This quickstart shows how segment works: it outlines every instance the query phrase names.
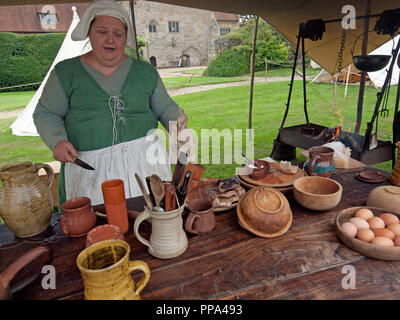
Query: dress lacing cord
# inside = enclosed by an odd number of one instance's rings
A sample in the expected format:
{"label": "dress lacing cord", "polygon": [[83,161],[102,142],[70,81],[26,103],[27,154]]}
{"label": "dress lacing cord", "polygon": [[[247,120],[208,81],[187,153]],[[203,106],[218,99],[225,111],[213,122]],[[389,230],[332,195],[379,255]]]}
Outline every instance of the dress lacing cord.
{"label": "dress lacing cord", "polygon": [[109,100],[108,101],[108,105],[112,116],[113,124],[113,139],[112,144],[113,146],[118,137],[117,129],[116,124],[117,120],[123,121],[122,122],[123,126],[124,125],[126,124],[126,120],[122,113],[122,110],[123,112],[125,106],[123,101],[120,99],[120,95],[115,95],[117,96],[110,96]]}

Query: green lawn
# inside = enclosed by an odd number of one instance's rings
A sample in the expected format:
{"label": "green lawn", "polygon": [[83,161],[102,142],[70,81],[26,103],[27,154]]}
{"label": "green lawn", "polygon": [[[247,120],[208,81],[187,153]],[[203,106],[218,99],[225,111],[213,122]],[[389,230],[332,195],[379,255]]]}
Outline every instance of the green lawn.
{"label": "green lawn", "polygon": [[0,110],[13,110],[18,108],[25,107],[29,102],[35,93],[35,91],[19,91],[17,92],[0,92]]}
{"label": "green lawn", "polygon": [[[172,97],[185,111],[189,118],[188,126],[194,129],[199,137],[199,162],[204,162],[205,158],[202,153],[205,149],[205,140],[201,138],[201,129],[216,129],[220,132],[225,129],[225,134],[232,136],[233,129],[242,129],[243,150],[246,154],[245,143],[245,131],[248,127],[249,85],[223,88]],[[255,158],[269,156],[280,126],[284,111],[288,93],[288,81],[282,82],[256,83],[254,87],[253,114],[254,142],[254,150]],[[14,137],[8,127],[15,119],[2,119],[0,123],[0,166],[20,161],[30,161],[41,162],[52,161],[52,153],[38,137]],[[307,92],[309,117],[311,122],[331,127],[340,123],[339,117],[333,113],[333,84],[314,83],[309,85]],[[343,98],[344,86],[338,85],[337,106],[343,116],[343,129],[354,131],[358,94],[358,86],[349,86],[347,98]],[[235,174],[235,168],[239,166],[244,159],[240,156],[241,150],[236,150],[236,159],[238,163],[230,164],[224,164],[224,160],[230,160],[223,157],[223,139],[220,140],[221,156],[218,158],[221,164],[205,164],[206,169],[204,173],[204,177],[228,177]],[[291,105],[285,126],[297,125],[305,123],[303,110],[302,81],[295,81]],[[391,109],[390,117],[384,119],[380,118],[378,135],[380,140],[390,140],[396,88],[391,89],[391,98],[388,105]],[[366,124],[371,118],[376,101],[376,89],[367,88],[364,103],[364,113],[361,134],[365,133]],[[391,171],[391,161],[376,165],[384,170]],[[212,141],[210,137],[209,141],[208,161],[212,160],[211,151]],[[303,156],[298,156],[298,160],[304,160]]]}
{"label": "green lawn", "polygon": [[[267,69],[267,72],[263,71],[261,71],[255,72],[255,76],[258,77],[268,77],[287,76],[291,76],[292,72],[292,68],[276,68],[274,69]],[[310,67],[306,67],[306,76],[310,76],[317,75],[321,70],[321,68],[316,68],[314,69]],[[301,73],[302,73],[302,68],[297,66],[297,70]]]}
{"label": "green lawn", "polygon": [[178,73],[190,74],[201,75],[203,73],[206,68],[205,66],[204,68],[188,69],[182,70],[178,70],[174,72]]}

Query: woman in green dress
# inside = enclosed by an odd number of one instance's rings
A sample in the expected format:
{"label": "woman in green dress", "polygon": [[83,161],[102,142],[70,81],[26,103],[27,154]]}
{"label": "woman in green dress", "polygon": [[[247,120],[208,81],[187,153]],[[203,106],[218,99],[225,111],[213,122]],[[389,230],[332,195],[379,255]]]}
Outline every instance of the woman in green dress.
{"label": "woman in green dress", "polygon": [[[171,172],[168,154],[164,146],[153,131],[158,128],[158,120],[168,131],[171,120],[175,131],[182,128],[175,123],[187,123],[187,118],[182,109],[169,97],[157,71],[149,64],[132,58],[124,53],[125,47],[134,48],[132,26],[129,15],[116,1],[95,1],[86,11],[72,34],[72,40],[85,40],[88,36],[93,50],[80,56],[62,61],[56,65],[49,77],[33,116],[35,125],[42,139],[53,151],[54,158],[62,163],[58,187],[59,207],[67,199],[83,196],[89,197],[94,205],[103,203],[101,183],[109,179],[123,179],[125,187],[126,198],[142,195],[134,176],[137,172],[142,179],[152,174],[157,174],[165,181],[171,180]],[[72,163],[76,157],[90,164],[95,170],[86,170]]]}

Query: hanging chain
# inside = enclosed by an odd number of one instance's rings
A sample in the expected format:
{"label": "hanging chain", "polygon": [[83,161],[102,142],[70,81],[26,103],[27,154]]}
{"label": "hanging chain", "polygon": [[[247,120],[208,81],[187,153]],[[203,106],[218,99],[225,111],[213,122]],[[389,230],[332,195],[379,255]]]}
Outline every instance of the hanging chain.
{"label": "hanging chain", "polygon": [[345,29],[342,29],[341,40],[341,45],[340,50],[338,56],[338,63],[339,61],[338,67],[338,71],[336,72],[340,73],[342,72],[343,55],[345,46],[346,34]]}

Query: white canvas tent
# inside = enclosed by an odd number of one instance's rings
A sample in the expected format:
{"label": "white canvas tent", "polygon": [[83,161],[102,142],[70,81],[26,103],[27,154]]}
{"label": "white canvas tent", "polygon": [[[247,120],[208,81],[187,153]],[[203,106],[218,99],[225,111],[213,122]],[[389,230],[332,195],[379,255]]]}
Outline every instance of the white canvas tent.
{"label": "white canvas tent", "polygon": [[86,41],[73,41],[71,38],[71,34],[79,21],[79,17],[76,11],[76,7],[72,7],[73,13],[73,18],[71,24],[62,44],[50,68],[40,86],[22,113],[18,117],[11,126],[13,134],[19,136],[39,136],[33,121],[32,115],[41,96],[44,87],[51,71],[58,62],[70,58],[83,54],[91,50],[90,42]]}
{"label": "white canvas tent", "polygon": [[[374,83],[375,87],[380,88],[382,87],[386,78],[389,67],[392,60],[392,58],[387,66],[383,69],[379,70],[375,72],[368,72],[368,75],[371,81]],[[378,48],[372,51],[370,54],[379,55],[392,55],[392,48],[397,45],[398,41],[400,41],[400,34],[393,39],[387,42]],[[400,70],[396,62],[393,69],[391,81],[391,85],[395,85],[398,83]]]}

